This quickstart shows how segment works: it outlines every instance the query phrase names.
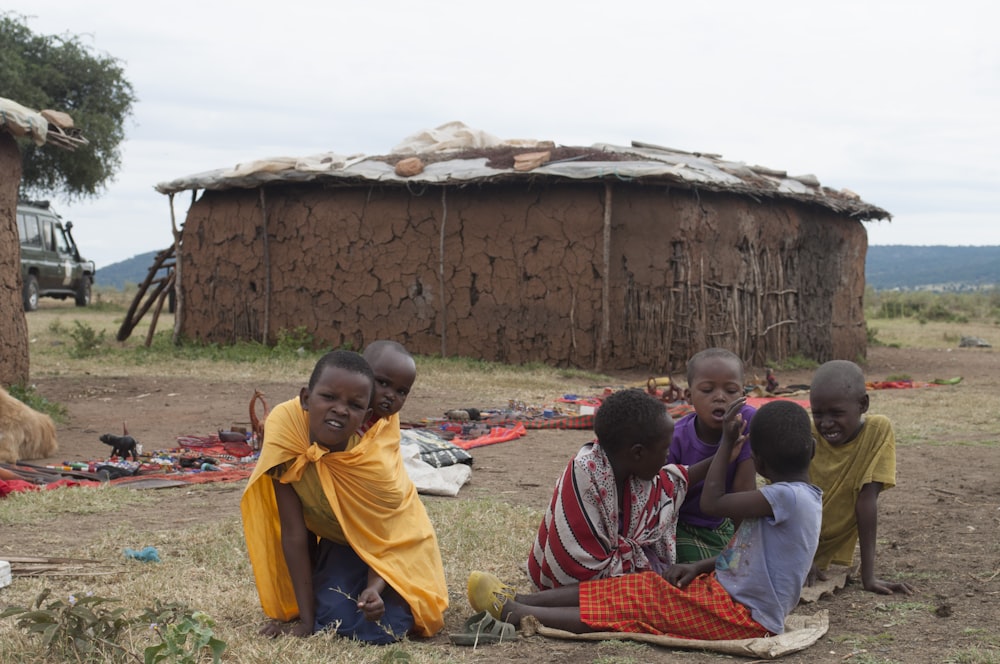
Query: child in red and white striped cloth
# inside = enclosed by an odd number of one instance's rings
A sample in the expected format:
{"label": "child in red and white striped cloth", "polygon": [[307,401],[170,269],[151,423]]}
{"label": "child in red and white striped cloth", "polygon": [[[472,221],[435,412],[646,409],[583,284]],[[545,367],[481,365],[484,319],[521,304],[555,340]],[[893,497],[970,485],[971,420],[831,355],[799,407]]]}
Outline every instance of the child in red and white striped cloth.
{"label": "child in red and white striped cloth", "polygon": [[808,469],[814,450],[810,419],[804,408],[790,401],[775,401],[762,407],[748,425],[756,471],[771,483],[751,491],[725,494],[726,465],[734,445],[746,436],[747,428],[740,415],[743,399],[732,402],[726,413],[723,438],[710,466],[700,500],[704,513],[742,520],[740,527],[724,553],[697,563],[674,565],[661,574],[651,571],[589,581],[522,595],[489,573],[473,572],[468,581],[468,598],[474,610],[490,612],[495,618],[517,624],[525,615],[531,615],[544,625],[576,633],[611,631],[657,634],[689,639],[718,640],[754,638],[783,633],[786,616],[794,609],[817,547],[822,511],[821,490],[810,483]]}

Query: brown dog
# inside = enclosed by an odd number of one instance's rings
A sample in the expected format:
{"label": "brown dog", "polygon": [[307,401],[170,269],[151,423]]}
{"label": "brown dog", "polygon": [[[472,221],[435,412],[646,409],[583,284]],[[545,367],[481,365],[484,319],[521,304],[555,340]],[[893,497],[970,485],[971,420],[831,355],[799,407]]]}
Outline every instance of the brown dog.
{"label": "brown dog", "polygon": [[55,425],[51,417],[35,410],[13,397],[0,386],[0,462],[9,463],[50,457],[58,451]]}

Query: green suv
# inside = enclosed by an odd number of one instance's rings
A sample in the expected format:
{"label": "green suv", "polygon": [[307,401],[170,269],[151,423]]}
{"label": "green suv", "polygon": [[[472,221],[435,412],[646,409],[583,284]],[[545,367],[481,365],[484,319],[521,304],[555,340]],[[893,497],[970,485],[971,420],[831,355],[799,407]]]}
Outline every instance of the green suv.
{"label": "green suv", "polygon": [[24,310],[36,311],[40,296],[62,299],[73,297],[77,306],[88,306],[91,300],[91,291],[95,273],[95,262],[82,259],[71,233],[72,222],[64,221],[51,208],[47,201],[18,203],[16,212],[20,246]]}

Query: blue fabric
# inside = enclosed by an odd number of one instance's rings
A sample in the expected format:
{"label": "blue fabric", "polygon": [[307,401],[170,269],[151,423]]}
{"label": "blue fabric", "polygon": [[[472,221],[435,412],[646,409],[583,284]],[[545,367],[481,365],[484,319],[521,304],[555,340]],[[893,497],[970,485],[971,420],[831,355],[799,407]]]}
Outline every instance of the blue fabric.
{"label": "blue fabric", "polygon": [[137,551],[130,548],[125,548],[123,552],[126,558],[137,560],[143,562],[160,562],[158,551],[154,546],[147,546],[142,549]]}
{"label": "blue fabric", "polygon": [[773,516],[744,519],[729,546],[716,560],[716,578],[733,599],[750,609],[753,619],[773,634],[783,634],[785,619],[797,604],[817,547],[822,514],[822,491],[816,486],[802,482],[778,482],[761,487],[760,491],[771,506]]}
{"label": "blue fabric", "polygon": [[326,628],[335,629],[337,634],[369,643],[386,644],[401,640],[414,627],[414,619],[410,608],[403,598],[389,585],[381,595],[385,606],[385,615],[377,622],[369,622],[357,605],[357,598],[367,585],[369,568],[350,546],[341,545],[325,539],[320,539],[313,575],[313,587],[316,598],[316,615],[315,632]]}

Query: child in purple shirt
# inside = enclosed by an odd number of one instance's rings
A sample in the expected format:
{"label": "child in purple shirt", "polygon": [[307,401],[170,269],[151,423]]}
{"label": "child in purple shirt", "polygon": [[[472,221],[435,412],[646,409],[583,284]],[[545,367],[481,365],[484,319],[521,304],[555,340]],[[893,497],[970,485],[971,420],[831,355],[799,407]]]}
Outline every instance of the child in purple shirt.
{"label": "child in purple shirt", "polygon": [[[677,421],[667,463],[690,465],[713,456],[722,437],[725,412],[729,405],[744,395],[744,380],[743,361],[733,353],[723,348],[709,348],[694,355],[687,363],[687,388],[684,395],[696,410]],[[677,563],[690,563],[716,556],[725,548],[734,534],[736,525],[731,519],[707,515],[699,508],[703,482],[691,486],[680,509],[676,533]],[[750,455],[751,448],[748,444],[743,446],[737,459],[729,464],[726,471],[726,493],[755,490],[756,474]],[[740,412],[743,421],[748,423],[756,411],[752,406],[744,405]]]}

